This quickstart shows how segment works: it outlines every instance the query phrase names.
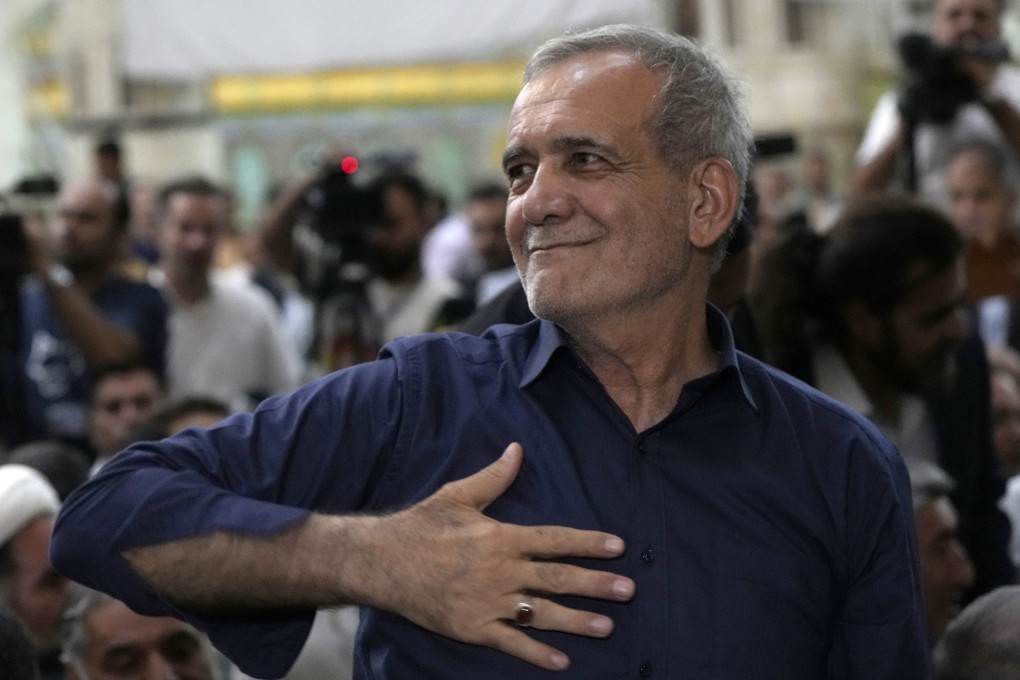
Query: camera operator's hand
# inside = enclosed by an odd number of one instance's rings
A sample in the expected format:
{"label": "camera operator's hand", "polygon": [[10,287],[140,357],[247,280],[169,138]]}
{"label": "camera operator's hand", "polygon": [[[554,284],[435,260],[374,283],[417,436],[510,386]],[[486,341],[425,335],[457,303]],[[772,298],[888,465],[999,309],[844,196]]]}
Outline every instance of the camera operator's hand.
{"label": "camera operator's hand", "polygon": [[972,78],[978,92],[983,93],[989,93],[998,67],[998,63],[981,57],[972,55],[965,51],[963,55],[959,60],[959,64],[962,70]]}

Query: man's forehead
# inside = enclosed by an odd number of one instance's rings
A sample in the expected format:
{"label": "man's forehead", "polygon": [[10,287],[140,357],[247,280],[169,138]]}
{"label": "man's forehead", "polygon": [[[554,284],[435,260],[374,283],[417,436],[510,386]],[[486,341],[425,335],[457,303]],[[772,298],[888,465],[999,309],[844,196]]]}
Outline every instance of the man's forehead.
{"label": "man's forehead", "polygon": [[178,192],[169,197],[167,204],[167,214],[174,217],[188,219],[203,218],[207,216],[214,219],[218,222],[226,219],[227,211],[227,204],[225,198],[218,194],[208,194],[192,192]]}
{"label": "man's forehead", "polygon": [[996,16],[998,13],[998,4],[996,0],[937,0],[935,7],[935,11],[942,14],[958,12],[963,10],[970,11],[979,10],[985,12],[991,16]]}
{"label": "man's forehead", "polygon": [[127,387],[143,387],[147,388],[157,384],[156,378],[146,369],[140,368],[131,371],[107,375],[95,385],[95,390],[99,392]]}
{"label": "man's forehead", "polygon": [[636,76],[640,77],[641,71],[654,76],[637,58],[632,52],[617,50],[576,54],[551,64],[534,75],[522,88],[515,103],[514,110],[530,102],[539,92],[543,94],[550,92],[563,97],[571,96],[578,88],[600,90],[604,88],[611,91],[622,80],[629,82]]}
{"label": "man's forehead", "polygon": [[580,127],[576,130],[561,130],[564,137],[595,137],[609,129],[647,122],[657,109],[652,105],[661,90],[661,76],[647,69],[632,54],[616,52],[600,52],[573,56],[552,65],[532,78],[522,89],[512,109],[508,125],[508,136],[512,144],[518,132],[535,128],[545,129],[555,122],[559,127],[570,120],[576,121]]}
{"label": "man's forehead", "polygon": [[110,203],[105,190],[101,185],[93,183],[80,183],[69,186],[61,195],[60,200],[61,205],[87,205],[91,207],[108,207]]}

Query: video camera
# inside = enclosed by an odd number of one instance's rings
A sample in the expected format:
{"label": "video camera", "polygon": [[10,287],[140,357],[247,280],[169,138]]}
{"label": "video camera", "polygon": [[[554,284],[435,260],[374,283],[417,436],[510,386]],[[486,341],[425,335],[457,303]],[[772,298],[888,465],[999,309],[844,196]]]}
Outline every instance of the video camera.
{"label": "video camera", "polygon": [[58,183],[54,177],[46,175],[22,178],[14,185],[9,193],[0,197],[0,317],[4,316],[6,310],[13,305],[12,299],[16,297],[20,280],[28,270],[28,245],[24,229],[24,215],[45,213],[45,206],[58,192]]}
{"label": "video camera", "polygon": [[980,93],[976,83],[963,65],[963,59],[975,58],[995,63],[1009,60],[1008,45],[997,41],[985,41],[966,48],[951,48],[936,44],[929,36],[919,33],[906,33],[897,40],[897,52],[906,71],[906,80],[901,92],[900,111],[907,120],[917,123],[923,122],[941,125],[951,122],[962,105],[980,100]]}
{"label": "video camera", "polygon": [[372,186],[363,186],[354,179],[360,162],[353,156],[346,156],[338,161],[326,161],[322,163],[319,178],[309,189],[305,196],[305,206],[308,213],[308,224],[322,239],[326,245],[338,249],[342,263],[364,262],[368,254],[370,230],[377,228],[382,224],[385,217],[381,192]]}

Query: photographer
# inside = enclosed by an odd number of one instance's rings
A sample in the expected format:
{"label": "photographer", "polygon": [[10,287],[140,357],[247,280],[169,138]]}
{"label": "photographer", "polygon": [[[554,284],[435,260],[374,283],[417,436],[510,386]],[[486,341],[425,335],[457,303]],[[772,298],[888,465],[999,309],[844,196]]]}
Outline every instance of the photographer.
{"label": "photographer", "polygon": [[947,150],[962,139],[981,138],[1011,150],[1014,158],[1020,157],[1020,70],[1005,63],[1005,51],[1000,39],[1000,22],[1005,0],[936,0],[931,35],[933,45],[927,49],[901,40],[901,53],[910,71],[911,61],[920,60],[928,64],[912,64],[921,71],[903,92],[887,92],[877,103],[856,156],[856,167],[851,178],[851,189],[856,194],[898,186],[938,205],[944,205],[943,167]]}
{"label": "photographer", "polygon": [[24,380],[22,396],[28,420],[27,439],[56,438],[87,448],[87,416],[93,372],[106,364],[136,358],[162,376],[167,333],[166,326],[167,309],[158,291],[150,285],[124,277],[118,269],[127,239],[126,224],[116,215],[114,198],[96,179],[69,184],[59,193],[57,212],[51,231],[39,220],[25,222],[29,276],[19,290],[20,318],[18,362]]}
{"label": "photographer", "polygon": [[356,184],[349,169],[342,169],[343,153],[331,151],[316,170],[281,191],[265,212],[258,230],[263,249],[276,267],[296,275],[305,290],[313,297],[316,309],[316,343],[314,360],[323,373],[373,359],[382,345],[397,337],[437,330],[460,320],[470,312],[471,305],[455,282],[424,273],[420,264],[422,243],[430,225],[426,211],[427,192],[423,183],[414,175],[386,170],[365,187]]}

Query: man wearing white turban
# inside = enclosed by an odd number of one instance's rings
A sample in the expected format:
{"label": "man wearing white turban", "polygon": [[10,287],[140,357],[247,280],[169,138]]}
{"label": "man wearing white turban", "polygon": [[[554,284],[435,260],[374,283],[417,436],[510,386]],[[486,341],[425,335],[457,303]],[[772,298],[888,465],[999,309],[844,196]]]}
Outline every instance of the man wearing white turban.
{"label": "man wearing white turban", "polygon": [[61,607],[67,590],[67,581],[52,569],[48,556],[49,541],[55,515],[59,507],[58,496],[46,479],[32,467],[16,464],[0,465],[0,611],[10,612],[25,625],[39,651],[40,667],[45,678],[49,671],[59,671],[58,637]]}

